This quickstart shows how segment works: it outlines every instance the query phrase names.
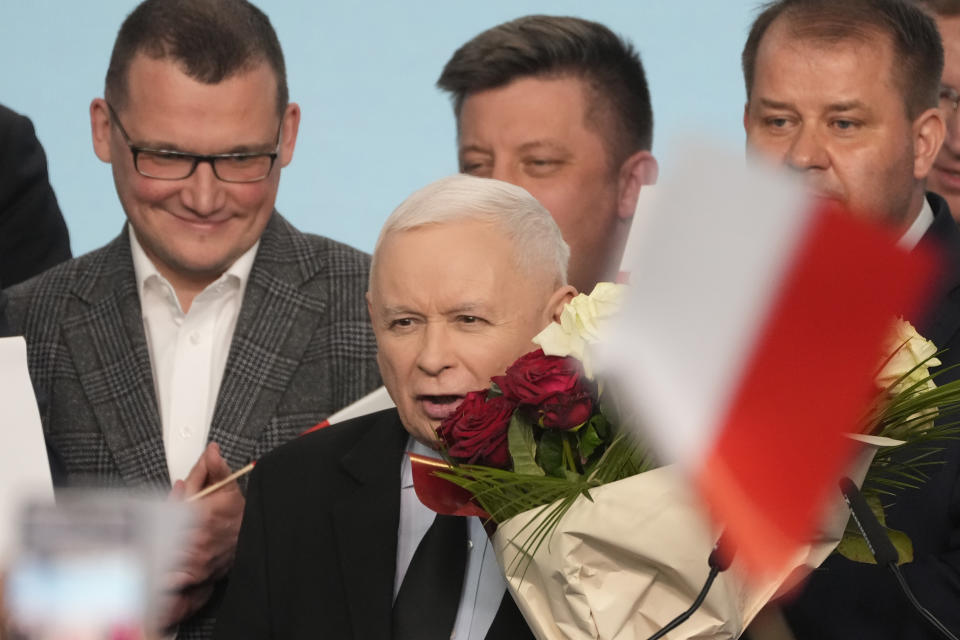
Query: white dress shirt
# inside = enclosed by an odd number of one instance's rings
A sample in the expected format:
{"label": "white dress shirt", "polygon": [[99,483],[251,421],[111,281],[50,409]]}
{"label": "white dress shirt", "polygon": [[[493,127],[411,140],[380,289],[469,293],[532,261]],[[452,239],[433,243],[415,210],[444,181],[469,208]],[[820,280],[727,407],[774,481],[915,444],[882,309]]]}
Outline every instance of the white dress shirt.
{"label": "white dress shirt", "polygon": [[188,312],[184,313],[172,285],[160,273],[144,251],[131,227],[129,233],[133,261],[163,434],[163,442],[171,481],[185,478],[204,450],[229,350],[246,286],[259,243],[250,248],[218,279],[206,287],[193,301]]}
{"label": "white dress shirt", "polygon": [[[501,569],[496,560],[494,550],[479,518],[471,516],[468,520],[468,546],[469,550],[462,593],[451,640],[483,640],[493,622],[506,589],[506,582]],[[412,471],[408,455],[404,455],[401,472],[401,499],[397,554],[397,569],[395,577],[394,594],[395,598],[417,547],[431,525],[436,514],[421,503],[417,497],[413,486]],[[436,458],[439,454],[410,437],[406,451]]]}
{"label": "white dress shirt", "polygon": [[934,222],[934,216],[932,208],[925,196],[923,199],[923,205],[919,214],[910,226],[899,239],[898,244],[901,248],[910,251],[914,249],[921,239],[924,234]]}

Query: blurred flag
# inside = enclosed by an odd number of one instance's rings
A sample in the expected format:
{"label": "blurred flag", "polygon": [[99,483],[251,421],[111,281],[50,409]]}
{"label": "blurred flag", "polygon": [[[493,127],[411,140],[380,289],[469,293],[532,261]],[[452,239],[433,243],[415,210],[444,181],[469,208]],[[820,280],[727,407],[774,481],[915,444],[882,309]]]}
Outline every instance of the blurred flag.
{"label": "blurred flag", "polygon": [[764,573],[779,570],[814,531],[856,446],[841,434],[855,429],[874,393],[873,383],[882,343],[895,315],[912,313],[927,297],[935,263],[931,256],[897,249],[895,235],[828,205],[810,201],[801,183],[768,167],[745,165],[742,154],[725,154],[709,148],[688,147],[679,151],[677,169],[657,187],[656,197],[635,224],[630,272],[631,295],[609,341],[597,353],[606,375],[614,375],[630,389],[643,432],[667,462],[676,462],[686,471],[717,523],[726,529],[747,570]]}

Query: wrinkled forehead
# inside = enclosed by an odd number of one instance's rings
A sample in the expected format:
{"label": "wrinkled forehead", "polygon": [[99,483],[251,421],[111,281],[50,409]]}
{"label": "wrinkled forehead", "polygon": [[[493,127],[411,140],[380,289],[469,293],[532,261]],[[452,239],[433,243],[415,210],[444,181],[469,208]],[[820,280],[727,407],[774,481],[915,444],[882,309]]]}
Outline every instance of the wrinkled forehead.
{"label": "wrinkled forehead", "polygon": [[[816,16],[798,15],[784,13],[775,19],[764,34],[758,46],[755,67],[759,68],[778,52],[787,49],[798,52],[807,51],[854,50],[860,55],[883,59],[887,77],[875,80],[888,81],[896,87],[905,100],[906,70],[896,59],[892,35],[873,25],[840,23],[818,20]],[[807,58],[806,62],[811,65],[813,58]],[[754,85],[758,74],[754,72]]]}

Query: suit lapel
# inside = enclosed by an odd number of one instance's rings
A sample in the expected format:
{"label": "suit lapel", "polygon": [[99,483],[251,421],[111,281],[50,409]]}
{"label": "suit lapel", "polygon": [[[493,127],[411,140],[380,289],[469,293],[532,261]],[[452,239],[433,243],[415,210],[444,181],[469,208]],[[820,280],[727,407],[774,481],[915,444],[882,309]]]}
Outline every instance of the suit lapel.
{"label": "suit lapel", "polygon": [[[922,326],[921,333],[940,347],[950,345],[960,330],[960,229],[954,221],[946,204],[939,196],[927,193],[928,197],[934,212],[934,221],[922,239],[923,244],[934,245],[944,258],[944,274],[939,286],[938,297],[935,298],[937,305],[928,316],[928,322]],[[951,361],[957,361],[959,354],[946,354]]]}
{"label": "suit lapel", "polygon": [[101,260],[78,279],[73,293],[88,306],[83,311],[67,319],[62,326],[63,340],[75,366],[79,382],[93,409],[108,448],[126,484],[134,487],[146,483],[164,487],[170,486],[151,367],[126,229],[103,253]]}
{"label": "suit lapel", "polygon": [[354,638],[389,639],[399,520],[401,459],[408,438],[394,409],[382,413],[378,423],[342,458],[342,469],[355,485],[355,490],[344,492],[343,498],[334,509],[334,527],[345,593],[344,598],[350,613]]}
{"label": "suit lapel", "polygon": [[264,232],[244,295],[211,425],[209,440],[218,442],[230,467],[237,468],[249,462],[255,455],[255,447],[265,427],[275,416],[278,403],[289,385],[326,307],[326,291],[317,291],[310,287],[310,279],[324,267],[307,259],[309,252],[303,240],[275,211]]}

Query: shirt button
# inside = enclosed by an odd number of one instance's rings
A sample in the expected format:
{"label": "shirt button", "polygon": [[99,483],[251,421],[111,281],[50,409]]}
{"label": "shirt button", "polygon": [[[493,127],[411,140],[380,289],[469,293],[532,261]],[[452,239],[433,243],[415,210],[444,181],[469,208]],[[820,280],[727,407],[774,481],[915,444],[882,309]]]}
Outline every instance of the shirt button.
{"label": "shirt button", "polygon": [[200,333],[197,331],[192,331],[189,337],[190,342],[194,345],[198,345],[200,343],[201,339]]}
{"label": "shirt button", "polygon": [[190,429],[186,428],[181,428],[179,432],[180,436],[185,439],[189,437],[190,437],[191,433],[192,433]]}
{"label": "shirt button", "polygon": [[467,546],[468,550],[472,549],[473,548],[473,544],[472,540],[467,539]]}

